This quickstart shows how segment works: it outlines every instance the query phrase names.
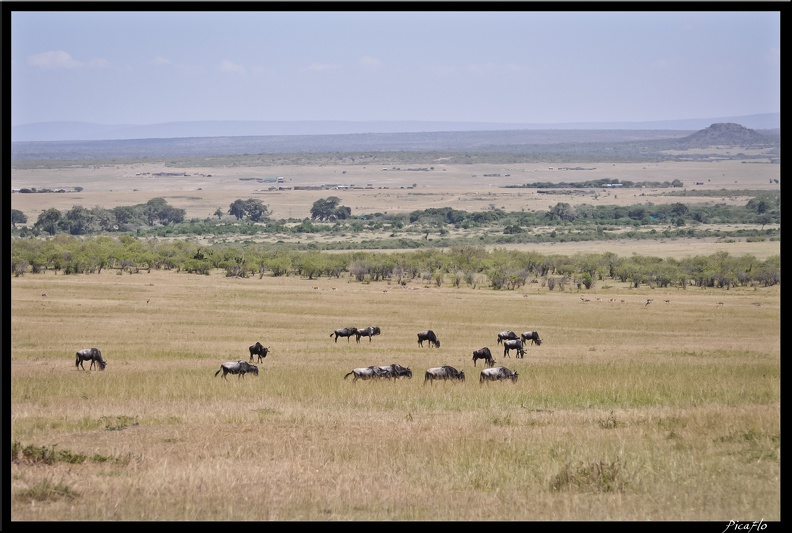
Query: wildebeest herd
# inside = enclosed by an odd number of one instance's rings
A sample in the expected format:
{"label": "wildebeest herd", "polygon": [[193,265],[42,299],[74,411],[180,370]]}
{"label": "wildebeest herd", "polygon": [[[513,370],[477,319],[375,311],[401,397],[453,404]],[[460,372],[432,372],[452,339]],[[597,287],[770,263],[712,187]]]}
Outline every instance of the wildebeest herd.
{"label": "wildebeest herd", "polygon": [[[223,362],[215,373],[215,377],[221,374],[225,380],[228,374],[237,375],[240,379],[249,373],[258,376],[259,366],[252,364],[254,356],[258,357],[257,363],[261,363],[271,351],[259,341],[249,347],[249,362],[242,360]],[[353,381],[379,379],[396,380],[404,377],[412,379],[412,369],[394,363],[389,365],[361,367],[355,368],[344,375],[344,380],[353,375]],[[517,381],[518,373],[503,366],[495,366],[495,361],[490,349],[486,346],[473,351],[472,359],[475,367],[478,359],[484,360],[485,368],[481,371],[479,382],[506,380]],[[509,330],[497,333],[497,343],[504,346],[504,357],[510,357],[509,352],[514,349],[520,359],[524,357],[525,347],[528,343],[541,345],[542,341],[536,331],[527,331],[518,336],[515,332]],[[424,383],[438,381],[465,381],[465,372],[448,365],[426,369],[424,376]],[[350,338],[355,335],[357,344],[362,337],[368,337],[370,343],[373,337],[381,334],[380,327],[370,326],[365,328],[347,327],[334,330],[330,335],[336,343],[339,337]],[[97,364],[98,370],[105,370],[107,363],[98,348],[84,348],[76,352],[76,367],[85,370],[84,361],[90,361],[89,371]],[[440,348],[440,340],[433,330],[418,332],[418,345],[422,347],[425,340],[429,347]]]}
{"label": "wildebeest herd", "polygon": [[[495,362],[489,347],[483,347],[473,351],[473,362],[475,367],[478,359],[483,360],[486,368],[481,372],[479,381],[480,385],[487,381],[509,380],[516,382],[519,374],[503,366],[495,366]],[[353,375],[353,382],[360,380],[387,379],[395,379],[399,377],[412,377],[412,371],[408,368],[395,364],[385,366],[372,366],[355,368],[344,375],[344,380]],[[524,358],[525,348],[528,342],[539,346],[542,342],[537,331],[525,332],[518,336],[514,331],[503,331],[497,334],[497,342],[504,345],[504,357],[509,357],[510,350],[516,350],[518,358]],[[436,381],[465,381],[465,373],[451,366],[445,365],[427,369],[424,376],[424,384]],[[379,327],[372,327],[361,329],[350,327],[336,329],[329,335],[337,341],[338,337],[350,337],[355,334],[359,343],[360,336],[368,336],[371,342],[371,335],[378,335],[382,332]],[[418,346],[422,347],[425,340],[430,347],[440,348],[440,341],[436,333],[430,329],[417,334]],[[394,369],[401,369],[401,374]]]}

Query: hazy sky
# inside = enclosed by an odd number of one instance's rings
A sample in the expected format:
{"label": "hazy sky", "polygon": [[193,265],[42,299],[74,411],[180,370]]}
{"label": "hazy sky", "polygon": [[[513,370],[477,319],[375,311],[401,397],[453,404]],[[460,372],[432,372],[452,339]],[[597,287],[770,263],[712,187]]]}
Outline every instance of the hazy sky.
{"label": "hazy sky", "polygon": [[274,121],[311,120],[377,121],[398,120],[536,123],[646,121],[747,115],[780,111],[780,11],[633,12],[465,11],[406,12],[327,11],[297,12],[111,12],[16,12],[11,12],[11,125],[55,121],[75,121],[105,124],[143,124],[203,120],[251,120]]}

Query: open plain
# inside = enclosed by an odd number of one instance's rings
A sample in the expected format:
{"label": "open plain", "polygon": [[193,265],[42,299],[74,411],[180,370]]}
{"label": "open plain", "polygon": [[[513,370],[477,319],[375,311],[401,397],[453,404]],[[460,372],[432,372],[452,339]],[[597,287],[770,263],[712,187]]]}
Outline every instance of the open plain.
{"label": "open plain", "polygon": [[[347,279],[229,278],[219,271],[206,276],[158,270],[123,275],[107,270],[97,275],[28,274],[11,279],[11,519],[28,521],[229,520],[323,521],[368,520],[530,521],[601,520],[711,521],[780,519],[780,294],[777,288],[639,290],[611,283],[589,291],[561,290],[530,284],[516,291],[356,282]],[[249,360],[248,347],[258,341],[271,349],[256,375],[215,377],[223,361]],[[497,364],[518,372],[518,381],[478,384],[483,362],[473,365],[472,350],[489,346]],[[495,338],[501,330],[537,331],[544,342],[527,346],[525,358],[505,357]],[[393,363],[411,368],[412,379],[357,381],[343,377],[354,368]],[[108,362],[105,371],[75,369],[75,350],[98,346]],[[465,372],[466,381],[423,384],[425,369],[449,364]],[[382,334],[371,339],[332,339],[335,328],[380,326]],[[419,347],[416,334],[430,328],[438,334],[441,348]]]}
{"label": "open plain", "polygon": [[[105,269],[100,274],[66,275],[50,271],[11,278],[10,426],[11,430],[11,521],[432,521],[683,521],[780,520],[780,287],[684,288],[660,289],[602,280],[588,290],[535,283],[504,291],[411,281],[359,283],[350,278],[228,277],[220,269],[207,276],[159,269],[131,274]],[[636,181],[682,179],[685,189],[778,190],[779,165],[726,161],[562,165],[592,170],[560,170],[556,164],[522,166],[442,165],[423,171],[351,165],[178,168],[145,164],[12,171],[12,188],[83,187],[81,192],[13,194],[10,202],[33,222],[47,208],[134,205],[160,196],[192,217],[205,218],[240,198],[260,198],[275,218],[308,218],[313,201],[334,194],[356,214],[448,207],[464,210],[547,209],[558,202],[625,205],[642,202],[746,202],[748,197],[673,197],[658,189],[545,194],[504,186],[541,181],[576,181],[606,177]],[[663,241],[562,243],[525,246],[547,253],[609,252],[664,257],[707,255],[720,251],[766,257],[780,254],[780,241],[720,242],[713,239],[669,239]],[[497,363],[519,372],[517,382],[478,383],[483,361],[474,366],[471,351],[489,346]],[[249,360],[248,347],[258,341],[271,349],[256,375],[215,377],[223,361]],[[505,357],[495,335],[505,329],[539,332],[543,344],[527,346],[525,358]],[[412,379],[357,381],[343,377],[354,368],[393,363],[412,368]],[[75,368],[75,351],[96,345],[109,363],[104,371]],[[465,382],[423,383],[425,369],[448,364],[465,371]],[[370,339],[333,339],[332,331],[346,326],[379,326],[383,333]],[[439,335],[441,348],[419,347],[416,334],[430,328]],[[283,176],[285,191],[255,180]],[[324,185],[349,185],[348,189],[293,190]]]}

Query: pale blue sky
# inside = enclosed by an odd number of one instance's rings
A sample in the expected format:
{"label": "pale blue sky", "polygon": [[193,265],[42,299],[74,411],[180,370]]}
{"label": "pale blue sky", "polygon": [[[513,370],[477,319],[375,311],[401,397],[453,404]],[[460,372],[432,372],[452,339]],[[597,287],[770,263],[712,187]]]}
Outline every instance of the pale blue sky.
{"label": "pale blue sky", "polygon": [[746,115],[780,111],[780,13],[776,11],[642,12],[638,11],[552,12],[543,11],[327,12],[28,12],[11,12],[11,125],[56,121],[76,121],[103,124],[150,124],[179,121],[214,120],[298,121],[309,120],[379,121],[396,120],[538,123],[646,121]]}

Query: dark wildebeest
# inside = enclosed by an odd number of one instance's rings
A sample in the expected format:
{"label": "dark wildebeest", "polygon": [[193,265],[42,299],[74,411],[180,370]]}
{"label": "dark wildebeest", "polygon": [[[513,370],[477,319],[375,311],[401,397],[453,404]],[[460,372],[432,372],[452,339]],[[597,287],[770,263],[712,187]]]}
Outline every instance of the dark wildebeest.
{"label": "dark wildebeest", "polygon": [[81,368],[85,370],[83,363],[85,361],[90,360],[89,370],[93,368],[95,363],[99,368],[100,370],[104,370],[107,363],[103,358],[100,350],[96,348],[86,348],[76,352],[76,367]]}
{"label": "dark wildebeest", "polygon": [[371,342],[373,336],[382,334],[379,327],[374,327],[370,326],[366,328],[359,329],[355,332],[356,340],[359,344],[361,337],[367,336]]}
{"label": "dark wildebeest", "polygon": [[484,347],[477,350],[473,351],[473,358],[474,366],[476,366],[476,361],[479,359],[483,359],[485,363],[485,366],[490,367],[494,366],[494,360],[491,353],[490,349],[488,347]]}
{"label": "dark wildebeest", "polygon": [[356,334],[358,328],[352,327],[348,327],[346,328],[340,328],[335,330],[330,336],[331,337],[335,336],[335,343],[339,337],[347,337],[348,341],[350,337]]}
{"label": "dark wildebeest", "polygon": [[389,373],[378,366],[372,366],[366,367],[355,368],[344,376],[345,380],[351,375],[353,375],[353,382],[355,382],[359,379],[365,380],[385,378],[389,378]]}
{"label": "dark wildebeest", "polygon": [[509,356],[509,350],[517,350],[517,357],[524,357],[524,347],[522,341],[518,339],[503,340],[504,352],[504,357]]}
{"label": "dark wildebeest", "polygon": [[538,332],[534,331],[530,331],[521,333],[520,338],[525,345],[530,340],[532,344],[536,344],[537,346],[541,345],[542,341],[539,337]]}
{"label": "dark wildebeest", "polygon": [[519,374],[515,371],[512,371],[502,366],[492,368],[488,368],[481,371],[480,376],[480,384],[486,381],[495,381],[509,379],[516,383]]}
{"label": "dark wildebeest", "polygon": [[519,339],[518,335],[513,331],[503,331],[497,334],[497,343],[501,345],[504,340],[510,340]]}
{"label": "dark wildebeest", "polygon": [[257,362],[261,363],[264,358],[268,355],[270,348],[268,347],[264,347],[261,343],[257,341],[255,345],[249,346],[250,357],[250,361],[253,362],[253,356],[255,355],[259,356]]}
{"label": "dark wildebeest", "polygon": [[238,375],[238,378],[242,377],[249,372],[257,376],[259,372],[257,366],[241,360],[234,362],[234,361],[222,363],[220,369],[215,374],[215,378],[222,370],[223,374],[222,377],[226,380],[229,373]]}
{"label": "dark wildebeest", "polygon": [[430,347],[435,346],[433,347],[440,348],[440,342],[438,338],[435,333],[431,330],[426,330],[428,331],[421,332],[417,334],[418,338],[418,342],[419,346],[423,347],[423,341],[428,341]]}
{"label": "dark wildebeest", "polygon": [[402,377],[412,378],[412,372],[410,368],[395,364],[390,365],[382,366],[377,367],[381,370],[386,373],[382,376],[384,377],[395,380]]}
{"label": "dark wildebeest", "polygon": [[431,368],[427,369],[425,373],[425,377],[424,386],[427,381],[431,383],[436,380],[465,381],[465,376],[464,371],[460,371],[451,366],[445,365],[444,366]]}

